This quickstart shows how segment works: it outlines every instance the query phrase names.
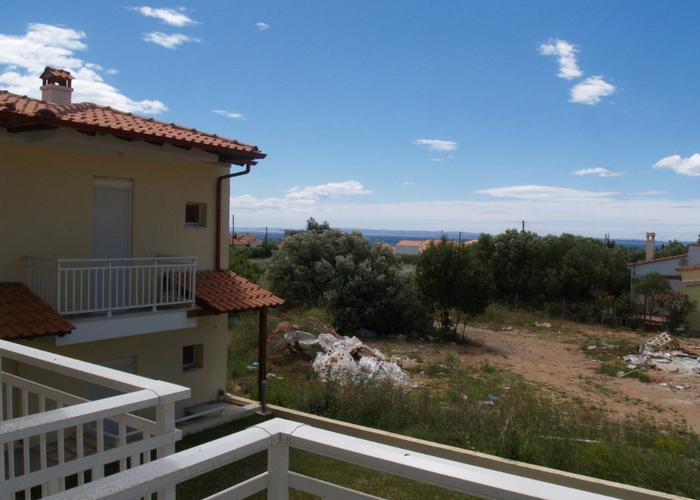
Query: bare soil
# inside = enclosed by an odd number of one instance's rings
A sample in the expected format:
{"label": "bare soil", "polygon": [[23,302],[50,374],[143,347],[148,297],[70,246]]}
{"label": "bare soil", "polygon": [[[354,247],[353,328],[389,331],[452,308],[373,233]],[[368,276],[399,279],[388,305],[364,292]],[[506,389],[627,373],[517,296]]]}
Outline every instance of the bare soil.
{"label": "bare soil", "polygon": [[[600,362],[586,349],[587,345],[613,344],[625,341],[635,346],[650,337],[625,330],[616,330],[565,322],[553,322],[550,328],[513,328],[509,330],[468,327],[465,334],[471,343],[464,345],[423,344],[419,350],[422,364],[438,362],[451,353],[457,355],[461,363],[477,366],[487,363],[513,372],[542,388],[564,404],[576,404],[599,408],[614,417],[638,415],[647,416],[659,422],[686,424],[696,433],[700,433],[700,375],[672,373],[656,369],[649,369],[650,383],[629,377],[620,378],[599,373]],[[681,345],[700,353],[700,341],[680,339]],[[367,343],[391,351],[397,344],[374,342]]]}

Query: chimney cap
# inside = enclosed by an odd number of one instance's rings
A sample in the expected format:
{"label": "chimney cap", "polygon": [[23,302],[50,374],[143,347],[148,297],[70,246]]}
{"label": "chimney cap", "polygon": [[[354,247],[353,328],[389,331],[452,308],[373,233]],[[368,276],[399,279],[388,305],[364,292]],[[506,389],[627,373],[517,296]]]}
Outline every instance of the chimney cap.
{"label": "chimney cap", "polygon": [[72,75],[69,71],[61,69],[54,68],[46,66],[43,72],[40,76],[44,83],[44,84],[51,83],[56,83],[65,85],[70,86],[69,82],[73,79]]}

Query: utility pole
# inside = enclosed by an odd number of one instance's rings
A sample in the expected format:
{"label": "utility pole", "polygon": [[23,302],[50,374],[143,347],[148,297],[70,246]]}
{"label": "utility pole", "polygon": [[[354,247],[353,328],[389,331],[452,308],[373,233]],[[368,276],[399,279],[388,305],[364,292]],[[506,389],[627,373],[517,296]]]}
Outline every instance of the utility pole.
{"label": "utility pole", "polygon": [[267,256],[268,248],[268,228],[266,225],[265,230],[264,246],[265,252],[265,256]]}
{"label": "utility pole", "polygon": [[522,220],[522,227],[521,231],[524,232],[525,232],[525,220]]}
{"label": "utility pole", "polygon": [[232,213],[231,216],[231,233],[234,238],[235,238],[236,235],[235,230],[235,214]]}

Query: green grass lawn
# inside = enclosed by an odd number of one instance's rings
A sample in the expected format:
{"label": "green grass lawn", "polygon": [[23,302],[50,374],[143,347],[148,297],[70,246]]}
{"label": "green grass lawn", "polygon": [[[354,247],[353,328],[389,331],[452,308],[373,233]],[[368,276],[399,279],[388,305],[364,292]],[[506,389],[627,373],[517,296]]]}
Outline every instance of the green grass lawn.
{"label": "green grass lawn", "polygon": [[[700,499],[700,482],[696,479],[700,468],[700,440],[697,434],[682,426],[660,424],[639,416],[616,421],[607,416],[603,408],[592,407],[584,401],[554,399],[539,387],[507,371],[488,365],[472,366],[451,355],[432,361],[424,370],[428,380],[418,389],[406,390],[371,381],[342,385],[320,382],[312,373],[310,360],[291,356],[278,338],[270,340],[270,354],[275,360],[268,383],[268,402],[327,417],[562,470]],[[257,357],[257,316],[244,314],[232,319],[232,339],[229,350],[229,372],[239,394],[256,397],[256,374],[245,367]],[[280,320],[285,320],[305,331],[320,333],[327,318],[322,311],[274,311],[269,319],[272,330]],[[508,324],[531,324],[536,318],[528,314],[523,317],[494,310],[488,320]],[[429,345],[396,340],[388,343],[393,348],[401,342],[407,352],[429,349]],[[347,466],[329,468],[327,472],[350,470]],[[493,405],[485,403],[491,396],[497,398]],[[376,479],[380,492],[383,479]],[[621,343],[619,349],[626,350],[628,346]],[[371,477],[371,473],[363,473],[361,477]]]}

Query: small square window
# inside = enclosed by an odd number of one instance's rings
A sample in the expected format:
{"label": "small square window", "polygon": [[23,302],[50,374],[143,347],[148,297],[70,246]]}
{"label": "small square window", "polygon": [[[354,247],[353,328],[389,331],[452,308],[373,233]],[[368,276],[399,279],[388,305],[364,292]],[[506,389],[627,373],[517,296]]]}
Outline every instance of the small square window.
{"label": "small square window", "polygon": [[189,345],[183,346],[182,353],[182,368],[184,372],[192,369],[203,367],[203,344],[197,344],[193,345]]}
{"label": "small square window", "polygon": [[190,203],[186,203],[185,218],[185,222],[187,226],[199,226],[201,227],[206,226],[206,203]]}

